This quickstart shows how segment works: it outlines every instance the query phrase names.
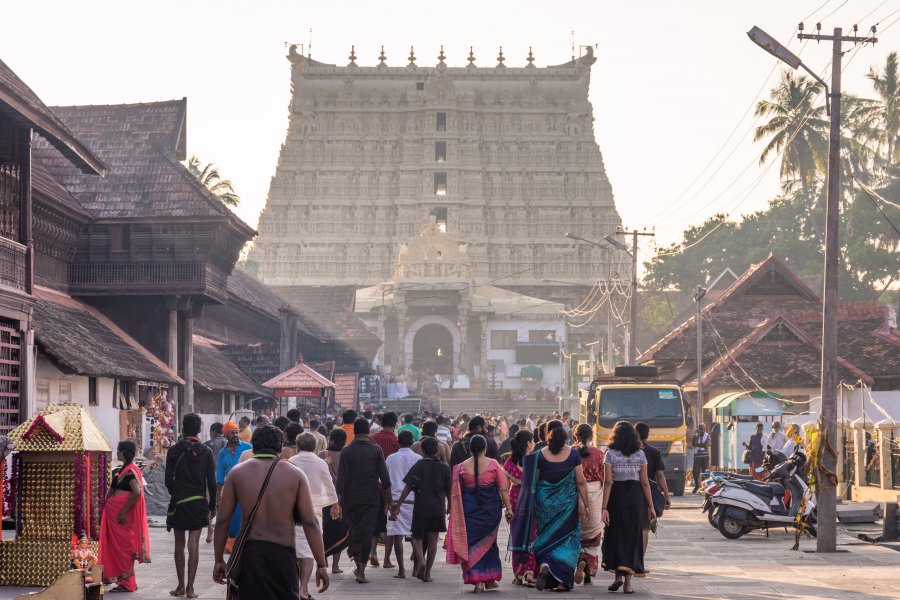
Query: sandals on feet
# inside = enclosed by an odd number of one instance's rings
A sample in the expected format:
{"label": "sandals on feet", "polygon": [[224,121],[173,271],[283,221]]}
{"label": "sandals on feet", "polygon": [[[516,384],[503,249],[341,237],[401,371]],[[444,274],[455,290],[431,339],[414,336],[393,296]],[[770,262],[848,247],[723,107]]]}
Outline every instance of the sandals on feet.
{"label": "sandals on feet", "polygon": [[620,581],[616,581],[607,588],[611,592],[615,592],[619,590],[624,584],[624,581],[618,580]]}
{"label": "sandals on feet", "polygon": [[538,591],[542,591],[545,590],[548,576],[549,574],[549,567],[546,565],[542,565],[538,576],[536,581],[535,586]]}

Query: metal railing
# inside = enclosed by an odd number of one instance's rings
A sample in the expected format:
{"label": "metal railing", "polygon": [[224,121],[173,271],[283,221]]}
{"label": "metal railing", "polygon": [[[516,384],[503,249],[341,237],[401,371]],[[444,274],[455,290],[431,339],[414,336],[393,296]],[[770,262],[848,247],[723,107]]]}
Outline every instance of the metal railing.
{"label": "metal railing", "polygon": [[22,291],[26,291],[26,247],[14,241],[4,237],[0,237],[0,284]]}

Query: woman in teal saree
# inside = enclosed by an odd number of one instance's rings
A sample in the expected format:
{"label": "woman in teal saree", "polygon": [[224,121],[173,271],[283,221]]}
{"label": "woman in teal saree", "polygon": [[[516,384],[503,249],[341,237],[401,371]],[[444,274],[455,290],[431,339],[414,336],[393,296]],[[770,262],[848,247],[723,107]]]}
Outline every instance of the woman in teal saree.
{"label": "woman in teal saree", "polygon": [[[536,588],[541,589],[572,589],[583,575],[583,563],[579,563],[581,535],[579,513],[579,496],[586,511],[590,510],[586,484],[578,451],[565,444],[567,436],[561,423],[555,428],[551,422],[547,447],[523,458],[523,485],[507,548],[513,552],[527,552],[532,548],[539,570]],[[532,523],[536,523],[536,537],[531,541]]]}

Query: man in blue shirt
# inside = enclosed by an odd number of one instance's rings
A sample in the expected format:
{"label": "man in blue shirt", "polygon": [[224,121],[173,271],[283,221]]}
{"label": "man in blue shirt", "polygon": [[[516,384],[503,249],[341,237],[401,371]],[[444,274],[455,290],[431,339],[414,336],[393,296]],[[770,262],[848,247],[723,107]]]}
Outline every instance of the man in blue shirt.
{"label": "man in blue shirt", "polygon": [[[229,420],[223,427],[223,433],[227,441],[226,445],[219,451],[216,463],[216,480],[218,493],[220,497],[227,475],[239,461],[242,453],[247,450],[252,450],[252,445],[239,439],[239,427]],[[230,523],[228,539],[225,551],[230,553],[235,539],[240,529],[242,518],[240,508],[238,505]]]}

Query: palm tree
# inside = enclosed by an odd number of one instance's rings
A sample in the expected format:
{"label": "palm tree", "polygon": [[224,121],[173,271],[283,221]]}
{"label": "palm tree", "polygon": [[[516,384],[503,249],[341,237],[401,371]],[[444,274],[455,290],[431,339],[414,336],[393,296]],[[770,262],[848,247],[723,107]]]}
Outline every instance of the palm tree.
{"label": "palm tree", "polygon": [[756,105],[755,116],[768,117],[768,121],[755,129],[754,142],[767,137],[768,141],[760,157],[760,164],[764,164],[771,153],[782,153],[780,173],[783,185],[787,188],[799,180],[805,197],[810,200],[810,187],[817,174],[825,171],[827,164],[829,123],[824,117],[824,106],[816,106],[820,90],[816,82],[804,76],[798,76],[790,71],[783,71],[780,82],[771,90],[769,100],[762,100]]}
{"label": "palm tree", "polygon": [[205,187],[214,195],[225,204],[232,207],[236,207],[240,201],[240,196],[235,192],[231,180],[227,179],[222,179],[217,166],[213,163],[208,163],[201,166],[200,160],[196,155],[192,155],[187,162],[187,167],[191,174],[195,176],[201,183]]}
{"label": "palm tree", "polygon": [[895,164],[900,163],[900,72],[898,72],[898,53],[892,52],[887,57],[883,70],[877,71],[871,67],[867,76],[872,82],[878,99],[861,101],[861,115],[867,122],[867,126],[872,133],[875,144],[878,164],[875,165],[882,173]]}

